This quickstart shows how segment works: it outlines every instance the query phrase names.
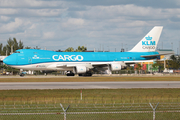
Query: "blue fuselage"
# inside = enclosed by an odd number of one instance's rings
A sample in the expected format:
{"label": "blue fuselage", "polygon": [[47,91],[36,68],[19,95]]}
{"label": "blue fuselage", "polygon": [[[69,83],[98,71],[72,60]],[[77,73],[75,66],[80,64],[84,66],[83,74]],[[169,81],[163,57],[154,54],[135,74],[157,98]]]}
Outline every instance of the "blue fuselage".
{"label": "blue fuselage", "polygon": [[140,57],[143,56],[159,54],[158,52],[57,52],[45,50],[26,49],[21,49],[23,50],[18,50],[14,53],[9,56],[3,60],[4,63],[8,65],[14,65],[19,66],[23,65],[36,64],[44,63],[59,62],[98,62],[104,62],[123,61],[131,61],[144,60],[148,60],[156,58],[158,56],[149,58],[151,57],[145,58],[147,57]]}

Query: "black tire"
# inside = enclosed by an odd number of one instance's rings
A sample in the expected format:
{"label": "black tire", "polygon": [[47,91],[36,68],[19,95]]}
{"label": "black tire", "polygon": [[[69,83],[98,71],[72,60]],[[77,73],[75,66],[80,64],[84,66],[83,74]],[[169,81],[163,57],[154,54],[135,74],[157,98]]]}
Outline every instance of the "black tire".
{"label": "black tire", "polygon": [[78,74],[79,76],[83,76],[83,74]]}
{"label": "black tire", "polygon": [[67,76],[74,76],[76,74],[72,73],[68,73],[70,74],[67,74]]}
{"label": "black tire", "polygon": [[85,76],[92,76],[92,73],[86,73]]}
{"label": "black tire", "polygon": [[89,76],[92,76],[92,73],[89,73]]}
{"label": "black tire", "polygon": [[89,77],[87,76],[92,76],[92,73],[86,73],[82,74],[79,74],[77,75],[82,76],[87,77],[85,76]]}
{"label": "black tire", "polygon": [[24,74],[22,73],[19,74],[21,75],[19,76],[24,77]]}

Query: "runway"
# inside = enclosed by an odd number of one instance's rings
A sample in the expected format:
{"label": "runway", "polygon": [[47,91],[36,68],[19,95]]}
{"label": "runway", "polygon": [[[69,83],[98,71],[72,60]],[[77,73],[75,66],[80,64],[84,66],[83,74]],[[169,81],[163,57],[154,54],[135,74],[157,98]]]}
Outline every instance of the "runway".
{"label": "runway", "polygon": [[141,82],[143,81],[138,81],[136,82],[6,82],[0,83],[0,90],[14,90],[31,89],[119,89],[124,88],[128,89],[135,88],[180,88],[180,81],[149,81]]}

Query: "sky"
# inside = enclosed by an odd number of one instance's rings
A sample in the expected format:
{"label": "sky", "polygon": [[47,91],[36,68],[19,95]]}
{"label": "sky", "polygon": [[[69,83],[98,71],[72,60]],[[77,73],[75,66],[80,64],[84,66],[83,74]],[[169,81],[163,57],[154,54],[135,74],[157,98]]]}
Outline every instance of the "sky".
{"label": "sky", "polygon": [[116,51],[120,51],[122,47],[127,51],[131,49],[155,26],[163,26],[163,30],[158,45],[158,49],[173,49],[176,53],[180,54],[180,36],[180,0],[107,0],[0,0],[0,43],[7,44],[7,40],[10,38],[15,38],[19,41],[20,39],[24,44],[24,46],[34,47],[37,46],[43,49],[54,50],[64,50],[69,47],[73,47],[75,50],[79,46],[85,46],[89,50],[102,50],[106,51],[109,50],[113,52]]}

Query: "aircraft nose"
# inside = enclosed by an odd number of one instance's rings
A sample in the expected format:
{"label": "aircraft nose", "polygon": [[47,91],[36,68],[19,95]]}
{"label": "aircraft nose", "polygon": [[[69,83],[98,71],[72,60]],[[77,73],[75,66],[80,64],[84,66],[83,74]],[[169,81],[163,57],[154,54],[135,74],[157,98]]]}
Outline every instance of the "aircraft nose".
{"label": "aircraft nose", "polygon": [[7,57],[3,60],[3,64],[4,63],[8,65],[10,63],[10,59]]}
{"label": "aircraft nose", "polygon": [[3,63],[5,63],[7,65],[12,65],[16,64],[16,63],[15,59],[10,56],[6,57],[3,61]]}

